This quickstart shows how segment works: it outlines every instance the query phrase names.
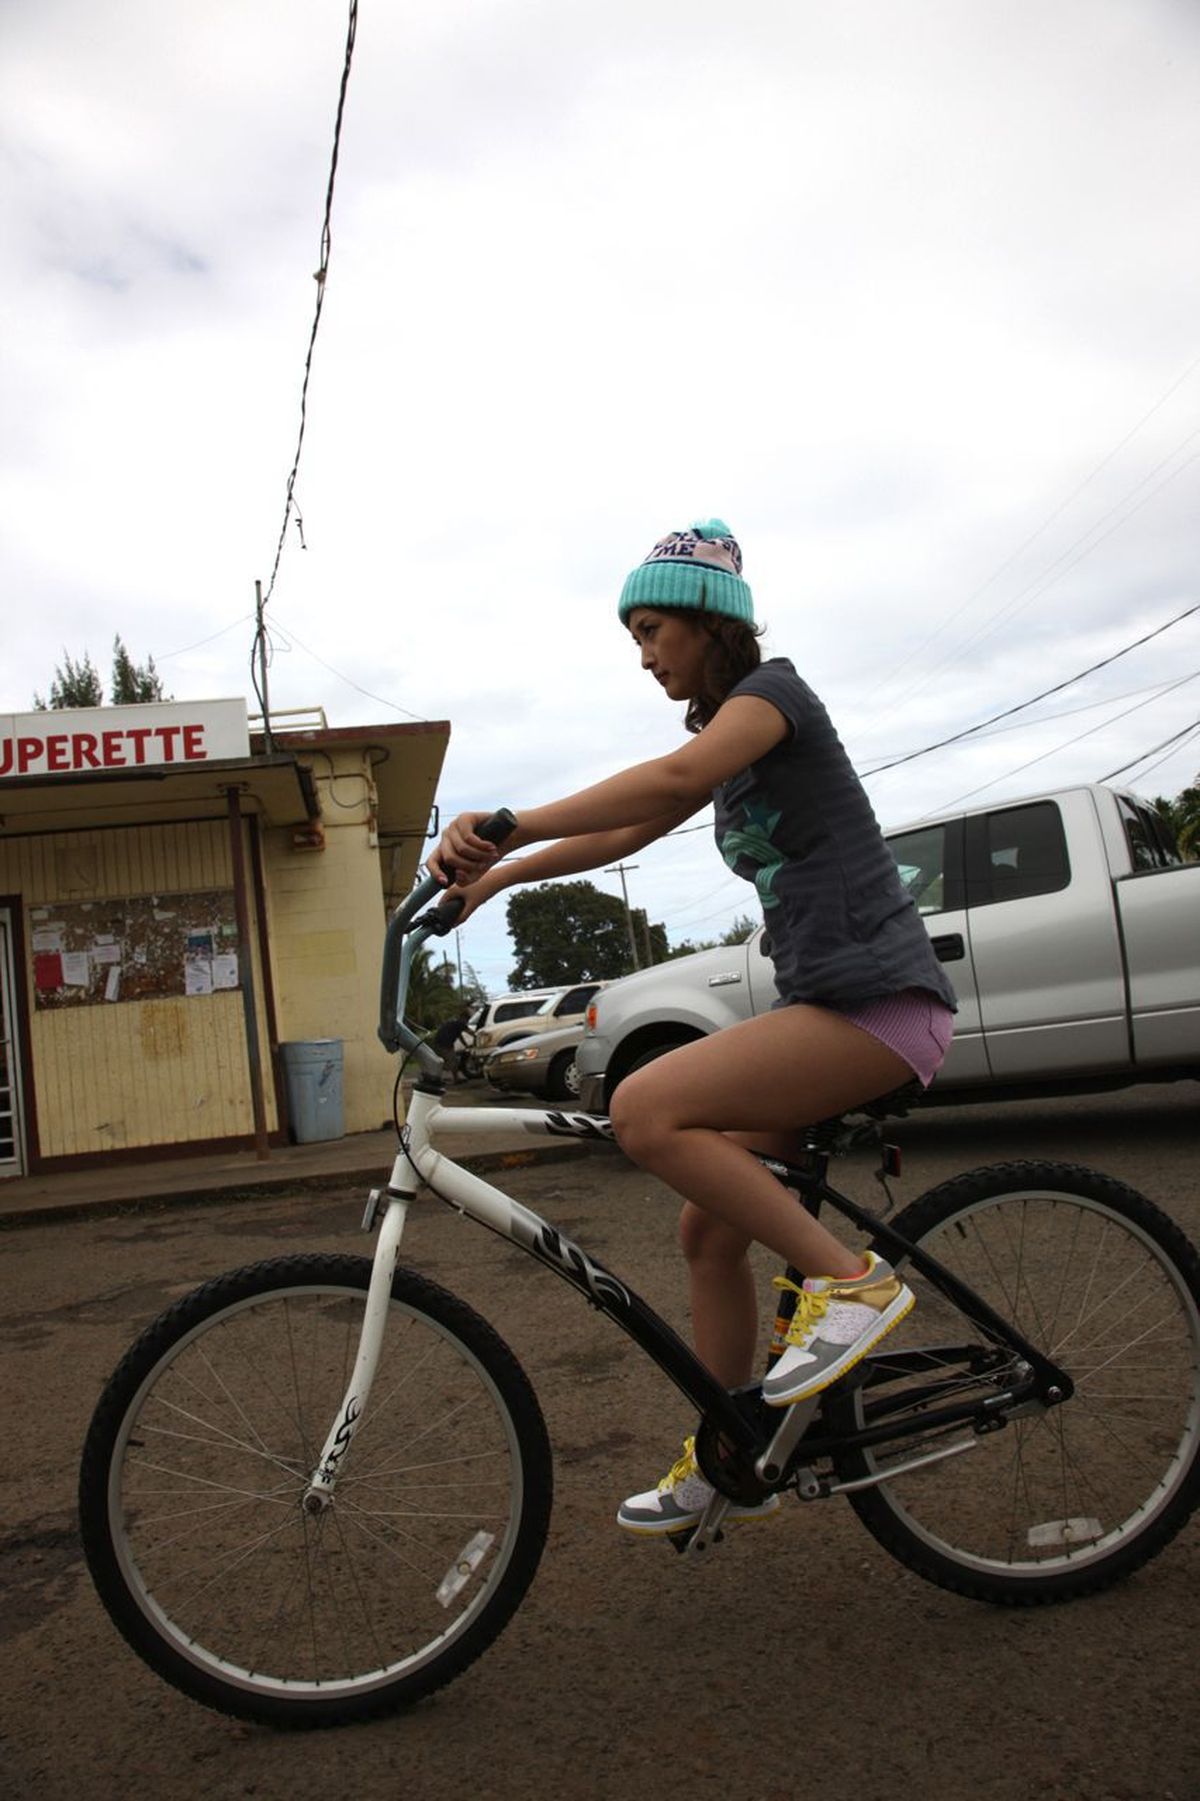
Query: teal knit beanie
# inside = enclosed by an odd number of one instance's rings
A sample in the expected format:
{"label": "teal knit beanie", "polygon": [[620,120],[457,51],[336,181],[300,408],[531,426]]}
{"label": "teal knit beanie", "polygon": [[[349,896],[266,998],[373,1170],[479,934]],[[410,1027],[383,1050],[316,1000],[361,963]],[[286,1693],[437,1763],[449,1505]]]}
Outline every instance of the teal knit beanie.
{"label": "teal knit beanie", "polygon": [[619,601],[619,615],[623,624],[636,607],[687,609],[719,614],[754,626],[753,600],[750,587],[741,577],[743,554],[725,522],[716,518],[695,522],[688,530],[670,533],[656,544],[647,558],[626,578]]}

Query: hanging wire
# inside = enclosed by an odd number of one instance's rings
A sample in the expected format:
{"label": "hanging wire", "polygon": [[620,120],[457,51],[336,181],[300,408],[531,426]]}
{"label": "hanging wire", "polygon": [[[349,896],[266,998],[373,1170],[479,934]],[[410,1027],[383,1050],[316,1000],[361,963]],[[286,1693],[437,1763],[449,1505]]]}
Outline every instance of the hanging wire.
{"label": "hanging wire", "polygon": [[[967,800],[1056,755],[1089,737],[1106,730],[1120,720],[1197,679],[1198,672],[1193,672],[1169,683],[1149,697],[1044,752],[958,796],[938,807],[937,813],[946,812]],[[933,817],[929,814],[922,817]]]}
{"label": "hanging wire", "polygon": [[[1163,751],[1173,754],[1176,749],[1181,749],[1190,736],[1200,734],[1200,721],[1193,721],[1178,732],[1144,752],[1139,756],[1098,778],[1099,782],[1107,782],[1119,775],[1123,774]],[[1142,771],[1141,780],[1162,762],[1168,760],[1168,756],[1164,756]]]}
{"label": "hanging wire", "polygon": [[[1160,692],[1162,682],[1141,684],[1138,688],[1104,696],[1099,699],[1041,714],[1031,719],[1021,719],[1011,723],[1001,723],[977,734],[980,739],[988,739],[1018,732],[1024,732],[1062,719],[1069,718],[1105,707],[1115,706],[1125,700]],[[851,759],[854,763],[856,759],[852,753]]]}
{"label": "hanging wire", "polygon": [[289,523],[294,516],[302,548],[306,548],[303,533],[303,522],[294,494],[307,422],[307,399],[314,349],[323,306],[330,257],[332,206],[345,104],[357,29],[358,0],[350,0],[344,63],[339,92],[321,238],[321,261],[315,275],[317,296],[304,370],[300,403],[300,421],[293,462],[287,483],[284,514],[272,570],[263,604],[269,603],[276,581]]}
{"label": "hanging wire", "polygon": [[862,774],[864,780],[981,733],[988,727],[1027,709],[1110,665],[1185,620],[1200,612],[1200,602],[1189,607],[1159,627],[1084,670],[1017,705],[995,714],[971,727],[867,770]]}
{"label": "hanging wire", "polygon": [[[981,584],[932,631],[866,693],[868,698],[893,681],[896,675],[926,649],[963,613],[988,590],[1079,496],[1088,487],[1200,366],[1200,355],[1190,361],[1181,374],[1176,377],[1154,403],[1095,466],[1015,549],[1005,558],[985,581]],[[1103,515],[1075,544],[1081,543],[1121,505],[1123,501]],[[912,692],[911,687],[890,704],[889,712]],[[936,666],[940,669],[957,656],[957,651]],[[1135,487],[1133,494],[1151,478],[1156,470]],[[1008,609],[1000,608],[1000,614]]]}
{"label": "hanging wire", "polygon": [[158,664],[176,657],[185,655],[210,643],[232,631],[254,617],[252,613],[245,613],[228,625],[200,640],[172,652],[159,654],[153,660]]}
{"label": "hanging wire", "polygon": [[395,703],[366,689],[329,663],[300,638],[290,626],[276,615],[274,620],[278,642],[272,647],[290,649],[289,640],[330,673],[360,694],[414,721],[420,721],[422,716],[411,712]]}

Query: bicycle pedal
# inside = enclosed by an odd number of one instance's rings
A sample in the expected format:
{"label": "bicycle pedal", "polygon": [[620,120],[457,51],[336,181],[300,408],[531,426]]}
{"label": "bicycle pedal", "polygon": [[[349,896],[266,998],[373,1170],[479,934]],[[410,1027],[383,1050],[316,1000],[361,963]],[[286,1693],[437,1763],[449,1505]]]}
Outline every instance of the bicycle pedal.
{"label": "bicycle pedal", "polygon": [[722,1526],[731,1504],[726,1496],[714,1492],[696,1526],[687,1533],[687,1543],[682,1548],[683,1553],[694,1560],[702,1558],[703,1554],[724,1540]]}

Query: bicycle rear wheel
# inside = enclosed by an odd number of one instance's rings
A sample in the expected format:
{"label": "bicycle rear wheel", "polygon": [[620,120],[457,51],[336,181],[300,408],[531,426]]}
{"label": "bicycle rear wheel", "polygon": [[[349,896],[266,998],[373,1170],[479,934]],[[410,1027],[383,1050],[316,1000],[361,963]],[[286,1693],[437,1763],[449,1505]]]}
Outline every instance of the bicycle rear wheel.
{"label": "bicycle rear wheel", "polygon": [[314,1519],[299,1505],[353,1369],[371,1265],[366,1259],[313,1255],[271,1260],[214,1280],[180,1302],[149,1327],[119,1366],[99,1402],[85,1445],[80,1482],[81,1529],[89,1566],[101,1598],[126,1640],[158,1674],[198,1700],[234,1715],[279,1725],[314,1726],[361,1720],[421,1698],[466,1668],[500,1633],[533,1579],[547,1532],[552,1490],[550,1447],[538,1403],[522,1370],[497,1334],[462,1302],[409,1270],[396,1271],[379,1369],[329,1508]]}
{"label": "bicycle rear wheel", "polygon": [[[968,1596],[1012,1605],[1056,1601],[1096,1591],[1144,1564],[1180,1530],[1200,1499],[1200,1261],[1175,1224],[1130,1187],[1068,1164],[1022,1163],[973,1171],[933,1189],[899,1215],[895,1229],[964,1281],[1072,1377],[1076,1392],[1064,1405],[1031,1414],[976,1440],[971,1451],[847,1495],[866,1527],[893,1555],[925,1578]],[[895,1339],[904,1347],[976,1343],[987,1354],[983,1336],[908,1265],[904,1271],[918,1305]],[[830,1395],[826,1416],[841,1430],[858,1428],[879,1398],[904,1392],[901,1383]],[[835,1468],[843,1481],[868,1478],[915,1454],[911,1441],[840,1455]],[[1007,1387],[1012,1369],[973,1373],[955,1359],[958,1399]],[[970,1439],[969,1427],[949,1436]]]}

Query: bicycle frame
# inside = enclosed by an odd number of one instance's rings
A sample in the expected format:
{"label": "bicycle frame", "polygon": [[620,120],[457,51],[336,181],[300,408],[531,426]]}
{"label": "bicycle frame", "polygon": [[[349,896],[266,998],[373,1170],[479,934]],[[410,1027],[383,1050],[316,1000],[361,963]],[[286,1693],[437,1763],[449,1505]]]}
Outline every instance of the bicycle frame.
{"label": "bicycle frame", "polygon": [[[380,1228],[362,1332],[350,1384],[312,1475],[303,1505],[314,1515],[328,1505],[368,1397],[376,1366],[390,1290],[408,1212],[420,1186],[544,1263],[629,1335],[695,1407],[705,1432],[721,1440],[735,1463],[751,1460],[759,1482],[773,1483],[783,1476],[802,1439],[814,1458],[837,1446],[869,1446],[965,1421],[983,1422],[1027,1401],[1056,1406],[1073,1392],[1069,1377],[932,1257],[910,1244],[881,1218],[832,1188],[826,1180],[828,1156],[813,1143],[807,1169],[764,1156],[761,1161],[815,1213],[826,1203],[862,1230],[896,1267],[910,1263],[994,1344],[1017,1358],[1018,1382],[987,1397],[933,1409],[909,1391],[894,1411],[907,1407],[911,1417],[881,1422],[887,1403],[872,1412],[879,1421],[852,1435],[807,1439],[820,1400],[781,1410],[782,1419],[767,1421],[757,1384],[735,1392],[724,1388],[676,1333],[631,1287],[539,1215],[440,1153],[432,1142],[440,1126],[482,1136],[516,1126],[533,1136],[614,1140],[608,1119],[580,1112],[508,1108],[446,1109],[440,1060],[403,1019],[412,956],[424,938],[448,930],[457,914],[447,907],[445,924],[415,915],[440,889],[431,877],[419,886],[388,923],[383,966],[379,1036],[389,1050],[407,1049],[424,1071],[414,1089],[387,1188],[371,1194],[363,1229]],[[856,1379],[870,1387],[899,1376],[928,1373],[929,1366],[978,1362],[976,1345],[880,1353],[866,1359]]]}
{"label": "bicycle frame", "polygon": [[[439,1152],[434,1141],[439,1128],[485,1137],[516,1127],[534,1137],[614,1141],[607,1118],[560,1109],[446,1108],[442,1080],[426,1077],[414,1089],[387,1188],[371,1195],[363,1227],[381,1226],[359,1351],[345,1399],[325,1445],[309,1490],[314,1512],[329,1499],[370,1390],[391,1283],[410,1206],[420,1186],[544,1264],[623,1330],[683,1393],[710,1431],[719,1435],[734,1456],[752,1457],[761,1478],[774,1479],[807,1432],[815,1409],[782,1409],[766,1444],[756,1384],[746,1391],[727,1391],[670,1326],[623,1280],[540,1215]],[[993,1414],[1035,1398],[1055,1403],[1071,1393],[1070,1379],[931,1256],[914,1247],[877,1216],[831,1187],[825,1178],[826,1157],[818,1154],[809,1170],[764,1157],[762,1161],[815,1212],[826,1202],[872,1237],[874,1246],[898,1266],[908,1261],[988,1338],[1026,1367],[1019,1386],[998,1390],[993,1396],[922,1411],[913,1418],[868,1425],[858,1434],[811,1442],[814,1458],[833,1446],[870,1445]],[[962,1364],[978,1354],[966,1345],[883,1352],[866,1359],[862,1377],[867,1386],[900,1376],[927,1373],[931,1364]],[[910,1390],[903,1404],[911,1410],[915,1398]]]}
{"label": "bicycle frame", "polygon": [[332,1496],[338,1473],[366,1405],[382,1335],[384,1314],[410,1204],[422,1182],[441,1199],[545,1264],[630,1335],[705,1417],[711,1418],[731,1442],[746,1453],[755,1447],[756,1434],[730,1392],[723,1388],[672,1328],[626,1284],[541,1216],[439,1152],[430,1139],[440,1126],[483,1136],[516,1126],[534,1136],[614,1140],[608,1119],[579,1113],[511,1108],[449,1109],[442,1105],[444,1090],[441,1080],[425,1077],[414,1089],[387,1188],[372,1193],[363,1223],[366,1230],[380,1220],[380,1231],[358,1354],[346,1395],[314,1471],[304,1503],[312,1513],[320,1510]]}

